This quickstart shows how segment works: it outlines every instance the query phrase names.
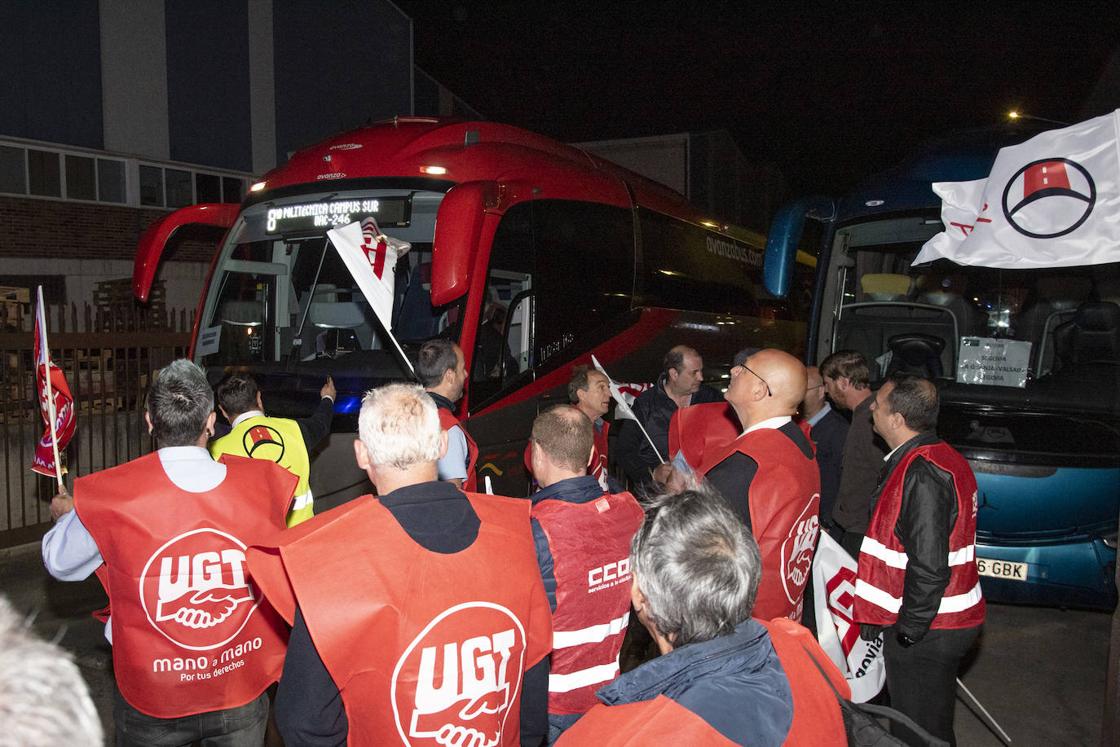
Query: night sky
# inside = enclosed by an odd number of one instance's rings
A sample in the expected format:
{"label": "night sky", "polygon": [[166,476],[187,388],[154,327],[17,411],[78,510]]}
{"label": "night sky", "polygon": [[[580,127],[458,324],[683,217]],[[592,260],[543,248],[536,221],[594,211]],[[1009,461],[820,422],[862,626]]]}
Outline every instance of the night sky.
{"label": "night sky", "polygon": [[571,142],[727,128],[750,161],[775,163],[788,177],[791,194],[841,190],[908,155],[923,139],[963,128],[983,126],[1004,120],[1009,109],[1069,122],[1078,120],[1082,104],[1120,41],[1120,6],[1116,3],[832,3],[823,7],[798,4],[723,3],[447,2],[440,0],[398,0],[414,21],[415,62],[486,116]]}

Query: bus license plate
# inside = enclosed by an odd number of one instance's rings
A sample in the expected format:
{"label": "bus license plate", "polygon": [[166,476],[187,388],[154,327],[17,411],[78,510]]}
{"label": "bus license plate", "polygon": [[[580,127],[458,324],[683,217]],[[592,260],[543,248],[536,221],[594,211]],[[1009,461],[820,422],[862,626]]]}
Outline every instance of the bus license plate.
{"label": "bus license plate", "polygon": [[978,574],[985,576],[1018,581],[1027,581],[1028,563],[1023,563],[976,557]]}

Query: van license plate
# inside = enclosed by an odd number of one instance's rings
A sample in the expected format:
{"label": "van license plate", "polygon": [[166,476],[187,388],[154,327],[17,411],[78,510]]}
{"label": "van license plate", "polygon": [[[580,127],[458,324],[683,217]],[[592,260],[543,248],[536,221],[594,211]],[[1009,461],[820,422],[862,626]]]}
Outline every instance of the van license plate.
{"label": "van license plate", "polygon": [[1018,581],[1027,581],[1028,563],[1022,563],[977,557],[976,562],[979,575]]}

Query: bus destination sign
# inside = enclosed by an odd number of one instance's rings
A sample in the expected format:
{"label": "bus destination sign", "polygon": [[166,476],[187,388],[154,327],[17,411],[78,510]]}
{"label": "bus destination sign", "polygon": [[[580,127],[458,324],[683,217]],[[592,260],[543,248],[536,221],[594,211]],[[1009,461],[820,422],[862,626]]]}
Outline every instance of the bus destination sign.
{"label": "bus destination sign", "polygon": [[266,234],[281,234],[304,230],[323,230],[360,221],[372,216],[382,229],[392,227],[405,227],[409,225],[410,202],[408,197],[341,199],[270,207],[267,212]]}

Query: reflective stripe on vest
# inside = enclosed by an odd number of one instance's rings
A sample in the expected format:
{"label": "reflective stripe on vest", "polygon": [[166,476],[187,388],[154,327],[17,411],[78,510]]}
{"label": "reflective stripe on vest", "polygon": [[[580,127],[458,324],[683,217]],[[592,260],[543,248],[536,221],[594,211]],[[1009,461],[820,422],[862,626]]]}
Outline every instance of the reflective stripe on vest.
{"label": "reflective stripe on vest", "polygon": [[549,713],[570,715],[584,713],[596,703],[595,690],[614,679],[619,673],[618,659],[629,621],[631,576],[629,565],[629,544],[644,518],[642,509],[630,493],[608,494],[584,503],[572,503],[556,499],[543,500],[533,506],[532,514],[545,534],[553,560],[553,570],[556,581],[556,609],[553,615],[553,648],[549,680]]}
{"label": "reflective stripe on vest", "polygon": [[930,628],[945,629],[972,627],[981,623],[985,614],[985,606],[975,561],[976,483],[970,467],[962,456],[942,441],[914,447],[900,460],[884,484],[860,550],[853,612],[856,622],[886,626],[894,624],[901,610],[909,558],[895,531],[901,509],[906,472],[914,459],[920,456],[951,476],[957,503],[957,519],[950,531],[947,563],[951,573]]}
{"label": "reflective stripe on vest", "polygon": [[[438,744],[440,735],[469,735],[465,743],[517,746],[523,672],[545,657],[551,645],[550,610],[540,578],[529,522],[529,506],[526,500],[466,493],[481,525],[472,545],[454,554],[431,552],[416,544],[379,500],[366,495],[287,532],[278,550],[256,549],[250,555],[250,568],[262,562],[274,568],[259,575],[267,595],[294,594],[294,598],[279,606],[292,612],[298,605],[322,662],[340,691],[349,724],[348,744]],[[375,552],[354,551],[361,548],[376,548]]]}
{"label": "reflective stripe on vest", "polygon": [[75,510],[97,544],[105,564],[100,577],[110,598],[114,671],[121,695],[136,710],[157,718],[175,718],[241,706],[259,696],[281,674],[288,631],[273,608],[256,596],[245,561],[248,545],[275,542],[280,536],[296,479],[290,473],[268,462],[226,456],[226,476],[218,486],[201,494],[181,490],[167,477],[156,452],[111,469],[80,478],[75,483]]}
{"label": "reflective stripe on vest", "polygon": [[240,422],[226,435],[213,440],[209,445],[210,454],[216,459],[226,454],[275,462],[297,476],[298,482],[291,512],[287,519],[288,526],[293,526],[313,515],[313,496],[309,486],[310,460],[298,423],[290,419],[265,416],[253,416]]}

